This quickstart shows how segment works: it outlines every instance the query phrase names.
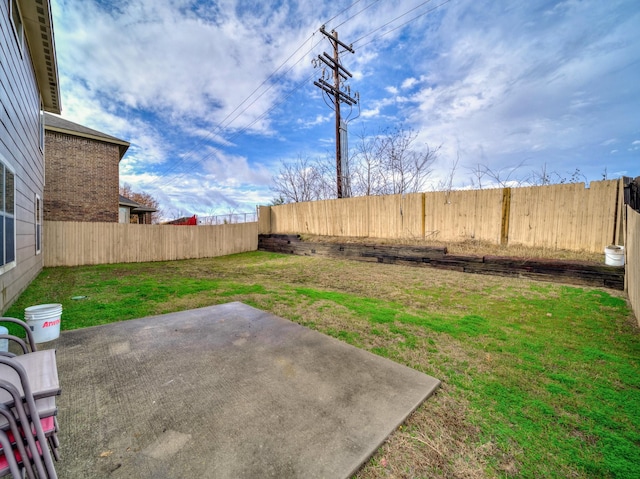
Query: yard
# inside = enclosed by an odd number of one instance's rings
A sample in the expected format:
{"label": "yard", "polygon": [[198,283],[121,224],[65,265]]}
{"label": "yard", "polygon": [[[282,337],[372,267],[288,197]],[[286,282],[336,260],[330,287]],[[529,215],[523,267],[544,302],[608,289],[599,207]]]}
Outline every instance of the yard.
{"label": "yard", "polygon": [[238,300],[322,332],[440,379],[443,386],[400,427],[358,473],[357,478],[407,477],[638,477],[637,466],[640,462],[640,334],[624,297],[618,292],[436,270],[255,252],[204,260],[45,269],[5,315],[23,318],[24,307],[42,303],[63,303],[62,328],[67,330]]}

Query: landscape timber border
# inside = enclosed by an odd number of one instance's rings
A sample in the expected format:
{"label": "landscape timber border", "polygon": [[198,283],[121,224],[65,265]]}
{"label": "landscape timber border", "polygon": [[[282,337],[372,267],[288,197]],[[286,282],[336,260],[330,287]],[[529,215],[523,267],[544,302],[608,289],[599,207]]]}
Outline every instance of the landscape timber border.
{"label": "landscape timber border", "polygon": [[339,243],[315,243],[302,241],[300,235],[262,234],[258,238],[258,250],[278,253],[333,258],[341,258],[360,261],[395,264],[451,270],[462,272],[524,278],[568,284],[624,290],[625,267],[601,265],[588,262],[539,258],[535,259],[504,256],[481,256],[451,255],[447,253],[447,247],[442,247]]}

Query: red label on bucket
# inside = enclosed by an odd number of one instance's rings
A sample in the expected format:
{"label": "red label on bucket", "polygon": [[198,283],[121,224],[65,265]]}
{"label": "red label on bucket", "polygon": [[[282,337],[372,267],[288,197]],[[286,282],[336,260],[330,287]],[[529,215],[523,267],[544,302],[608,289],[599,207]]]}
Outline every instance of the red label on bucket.
{"label": "red label on bucket", "polygon": [[42,327],[45,328],[58,325],[59,323],[60,325],[60,319],[56,319],[58,320],[50,321],[45,321]]}

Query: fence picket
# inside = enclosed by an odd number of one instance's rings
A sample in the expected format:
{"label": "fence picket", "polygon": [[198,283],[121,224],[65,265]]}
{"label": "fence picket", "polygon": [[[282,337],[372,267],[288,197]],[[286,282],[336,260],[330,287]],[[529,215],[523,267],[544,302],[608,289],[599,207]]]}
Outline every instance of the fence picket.
{"label": "fence picket", "polygon": [[200,226],[142,225],[109,223],[59,222],[45,221],[43,227],[43,250],[45,266],[75,266],[80,265],[156,261],[211,257],[257,250],[258,227],[256,222],[246,223]]}
{"label": "fence picket", "polygon": [[260,208],[261,234],[303,234],[378,238],[423,239],[446,241],[480,240],[495,244],[503,243],[561,249],[601,252],[614,238],[618,205],[618,180],[591,182],[589,189],[582,183],[498,189],[418,193],[403,195],[375,196],[288,204]]}

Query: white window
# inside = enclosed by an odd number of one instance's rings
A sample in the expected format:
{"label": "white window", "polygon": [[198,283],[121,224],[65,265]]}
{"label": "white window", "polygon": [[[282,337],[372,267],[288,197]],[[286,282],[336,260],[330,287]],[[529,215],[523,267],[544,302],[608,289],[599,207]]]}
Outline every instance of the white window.
{"label": "white window", "polygon": [[15,266],[16,262],[16,242],[15,219],[15,175],[12,169],[4,162],[0,160],[0,274],[4,273]]}
{"label": "white window", "polygon": [[24,42],[24,28],[22,19],[21,14],[19,8],[17,4],[17,0],[9,0],[10,14],[11,19],[13,26],[14,31],[20,50],[21,54],[22,54]]}
{"label": "white window", "polygon": [[35,216],[34,220],[35,228],[35,246],[36,254],[40,254],[41,250],[42,234],[42,201],[39,195],[37,193],[35,196],[34,214]]}
{"label": "white window", "polygon": [[124,207],[120,206],[119,209],[119,223],[129,224],[130,220],[130,208],[128,207]]}

